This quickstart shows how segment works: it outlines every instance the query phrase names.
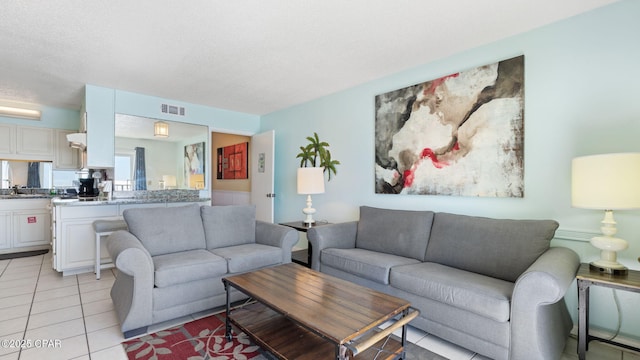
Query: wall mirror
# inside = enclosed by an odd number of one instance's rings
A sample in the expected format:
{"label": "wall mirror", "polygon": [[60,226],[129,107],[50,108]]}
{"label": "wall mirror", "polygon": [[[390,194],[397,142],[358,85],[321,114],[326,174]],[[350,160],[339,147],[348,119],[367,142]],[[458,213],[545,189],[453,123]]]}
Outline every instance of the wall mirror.
{"label": "wall mirror", "polygon": [[[115,114],[115,154],[114,191],[181,189],[204,189],[206,185],[206,159],[209,130],[207,126],[170,121],[123,114]],[[144,167],[145,181],[134,181],[136,171]],[[140,157],[144,157],[144,166],[140,166]],[[135,166],[138,158],[138,167]]]}
{"label": "wall mirror", "polygon": [[0,160],[0,189],[8,189],[14,186],[21,188],[46,188],[48,189],[53,187],[53,178],[52,176],[53,170],[51,162],[37,162],[13,160]]}

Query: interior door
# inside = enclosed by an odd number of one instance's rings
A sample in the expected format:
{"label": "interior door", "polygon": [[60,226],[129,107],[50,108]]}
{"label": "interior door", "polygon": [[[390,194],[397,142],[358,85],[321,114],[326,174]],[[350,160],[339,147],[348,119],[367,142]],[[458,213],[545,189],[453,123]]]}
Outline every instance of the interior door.
{"label": "interior door", "polygon": [[266,132],[252,136],[250,149],[251,155],[251,203],[256,205],[256,219],[273,223],[274,219],[274,150],[275,132],[271,130]]}

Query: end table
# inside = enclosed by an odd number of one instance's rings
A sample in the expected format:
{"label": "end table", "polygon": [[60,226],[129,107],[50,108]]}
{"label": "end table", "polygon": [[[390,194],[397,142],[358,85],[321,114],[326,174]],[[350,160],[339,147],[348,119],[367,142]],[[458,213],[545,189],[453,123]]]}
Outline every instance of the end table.
{"label": "end table", "polygon": [[[309,241],[307,249],[300,250],[292,252],[292,261],[299,264],[311,268],[312,249],[312,245]],[[306,233],[309,228],[330,224],[329,222],[323,221],[317,221],[310,225],[301,221],[290,222],[280,223],[280,225],[288,226],[297,230],[297,231]]]}
{"label": "end table", "polygon": [[596,340],[636,351],[640,351],[640,349],[624,344],[590,335],[589,334],[589,290],[590,286],[599,286],[634,292],[640,292],[640,271],[632,270],[628,270],[628,274],[624,275],[613,275],[590,270],[589,264],[582,263],[576,276],[578,291],[578,308],[579,312],[578,323],[578,356],[580,360],[584,360],[588,349],[588,343],[592,340]]}

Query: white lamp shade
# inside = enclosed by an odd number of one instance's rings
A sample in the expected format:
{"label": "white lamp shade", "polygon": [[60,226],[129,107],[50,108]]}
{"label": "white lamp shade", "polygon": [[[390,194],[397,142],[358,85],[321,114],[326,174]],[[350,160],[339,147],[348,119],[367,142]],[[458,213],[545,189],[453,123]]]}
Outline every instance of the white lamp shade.
{"label": "white lamp shade", "polygon": [[319,167],[306,167],[302,168],[298,168],[297,175],[297,194],[317,194],[324,193],[324,179],[323,168]]}
{"label": "white lamp shade", "polygon": [[572,206],[579,208],[607,210],[616,210],[640,208],[640,153],[618,153],[616,154],[605,154],[579,157],[572,160]]}

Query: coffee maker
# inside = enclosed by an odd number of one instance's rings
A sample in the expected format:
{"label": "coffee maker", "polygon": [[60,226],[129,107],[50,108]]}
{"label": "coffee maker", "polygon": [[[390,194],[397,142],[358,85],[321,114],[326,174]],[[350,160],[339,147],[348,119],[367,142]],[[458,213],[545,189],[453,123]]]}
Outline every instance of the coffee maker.
{"label": "coffee maker", "polygon": [[78,196],[81,199],[94,198],[98,195],[95,190],[94,185],[94,179],[92,178],[81,178],[80,180],[79,178],[80,185],[79,189]]}

